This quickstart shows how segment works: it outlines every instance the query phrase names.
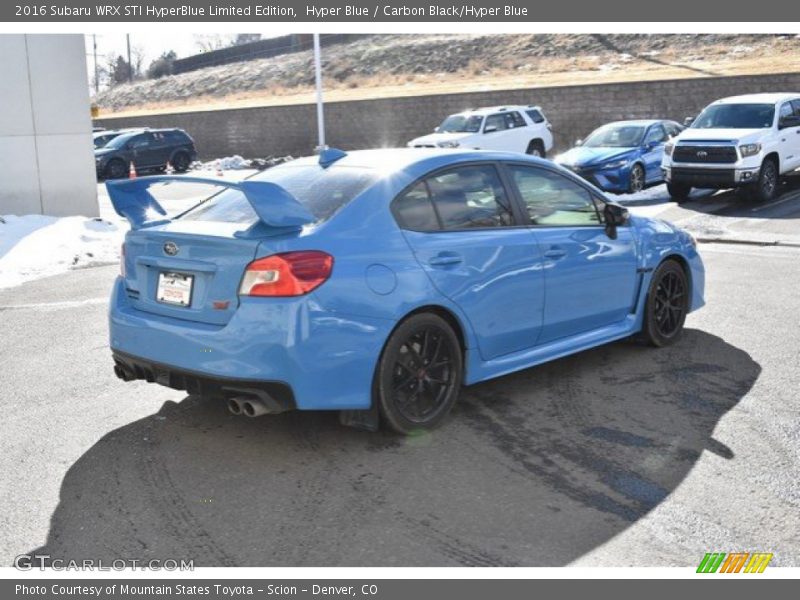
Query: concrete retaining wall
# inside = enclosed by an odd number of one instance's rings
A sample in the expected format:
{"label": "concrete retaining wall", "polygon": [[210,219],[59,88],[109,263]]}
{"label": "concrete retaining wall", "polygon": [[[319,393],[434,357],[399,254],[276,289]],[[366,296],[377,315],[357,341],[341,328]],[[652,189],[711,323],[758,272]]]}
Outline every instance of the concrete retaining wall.
{"label": "concrete retaining wall", "polygon": [[[771,75],[711,77],[643,82],[569,86],[500,91],[447,94],[327,103],[325,108],[327,141],[329,145],[345,149],[354,149],[404,145],[408,140],[431,131],[446,115],[472,107],[509,104],[540,104],[553,125],[557,150],[563,150],[598,126],[612,120],[635,118],[670,118],[681,122],[686,115],[694,115],[708,103],[720,97],[746,93],[774,91],[800,91],[800,72]],[[237,154],[247,157],[291,154],[296,156],[310,154],[316,144],[316,125],[314,104],[190,112],[99,120],[104,127],[150,126],[155,127],[183,127],[194,137],[201,157],[207,159]]]}

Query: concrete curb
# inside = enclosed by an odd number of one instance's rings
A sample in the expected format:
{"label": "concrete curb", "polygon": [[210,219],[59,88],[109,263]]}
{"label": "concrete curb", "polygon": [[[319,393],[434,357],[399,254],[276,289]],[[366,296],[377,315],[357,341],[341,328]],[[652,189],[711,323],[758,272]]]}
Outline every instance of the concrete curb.
{"label": "concrete curb", "polygon": [[771,241],[757,240],[751,240],[724,238],[714,238],[696,237],[697,243],[742,245],[766,247],[767,246],[774,246],[800,248],[800,242],[790,242],[778,240]]}

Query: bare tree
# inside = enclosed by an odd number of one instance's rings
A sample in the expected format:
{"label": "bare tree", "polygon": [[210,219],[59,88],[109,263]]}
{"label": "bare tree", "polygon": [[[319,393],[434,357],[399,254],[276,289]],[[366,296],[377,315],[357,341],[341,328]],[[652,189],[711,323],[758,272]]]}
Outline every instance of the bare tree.
{"label": "bare tree", "polygon": [[195,44],[201,52],[207,52],[227,47],[234,45],[236,38],[236,34],[196,34],[194,37]]}

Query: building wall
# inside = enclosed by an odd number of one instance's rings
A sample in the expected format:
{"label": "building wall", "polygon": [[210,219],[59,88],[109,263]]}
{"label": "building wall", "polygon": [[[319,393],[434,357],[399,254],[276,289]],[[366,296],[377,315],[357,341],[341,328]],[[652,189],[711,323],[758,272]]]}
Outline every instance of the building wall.
{"label": "building wall", "polygon": [[98,210],[84,44],[82,35],[16,35],[0,35],[0,97],[2,101],[0,113],[0,214],[25,214],[38,213],[58,216],[75,215],[97,216]]}
{"label": "building wall", "polygon": [[[636,118],[669,118],[682,122],[685,116],[697,114],[705,105],[718,98],[737,94],[772,91],[800,91],[800,72],[772,75],[712,77],[642,82],[538,88],[530,89],[434,95],[325,103],[326,140],[329,145],[345,149],[401,146],[414,137],[431,132],[446,115],[472,107],[508,104],[540,104],[553,125],[557,150],[565,149],[600,125],[613,120]],[[296,156],[310,154],[316,144],[316,121],[314,104],[190,112],[101,120],[105,127],[151,126],[156,127],[182,127],[194,137],[201,157],[208,159],[238,154],[247,157],[291,154]]]}

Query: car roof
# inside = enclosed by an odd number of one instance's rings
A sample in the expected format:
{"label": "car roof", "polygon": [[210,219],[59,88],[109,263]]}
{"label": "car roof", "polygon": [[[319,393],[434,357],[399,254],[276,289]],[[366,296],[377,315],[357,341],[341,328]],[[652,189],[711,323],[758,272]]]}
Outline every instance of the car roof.
{"label": "car roof", "polygon": [[761,103],[775,104],[789,100],[800,99],[800,93],[781,92],[779,93],[760,93],[734,96],[720,99],[711,104]]}
{"label": "car roof", "polygon": [[614,125],[634,125],[648,127],[654,124],[658,123],[671,122],[675,122],[668,119],[636,119],[632,120],[623,120],[610,122],[603,125],[601,127],[609,126]]}
{"label": "car roof", "polygon": [[522,111],[534,109],[541,110],[541,108],[537,105],[497,105],[499,106],[482,107],[471,109],[467,109],[457,113],[453,113],[453,115],[475,115],[486,116],[486,114],[510,111]]}
{"label": "car roof", "polygon": [[[390,148],[386,149],[360,150],[347,152],[345,156],[335,161],[331,166],[371,169],[381,171],[383,175],[389,175],[407,170],[435,168],[472,160],[491,161],[496,160],[534,162],[552,166],[552,162],[515,152],[461,149],[423,148]],[[310,166],[319,164],[319,156],[310,156],[297,159],[279,166]]]}

